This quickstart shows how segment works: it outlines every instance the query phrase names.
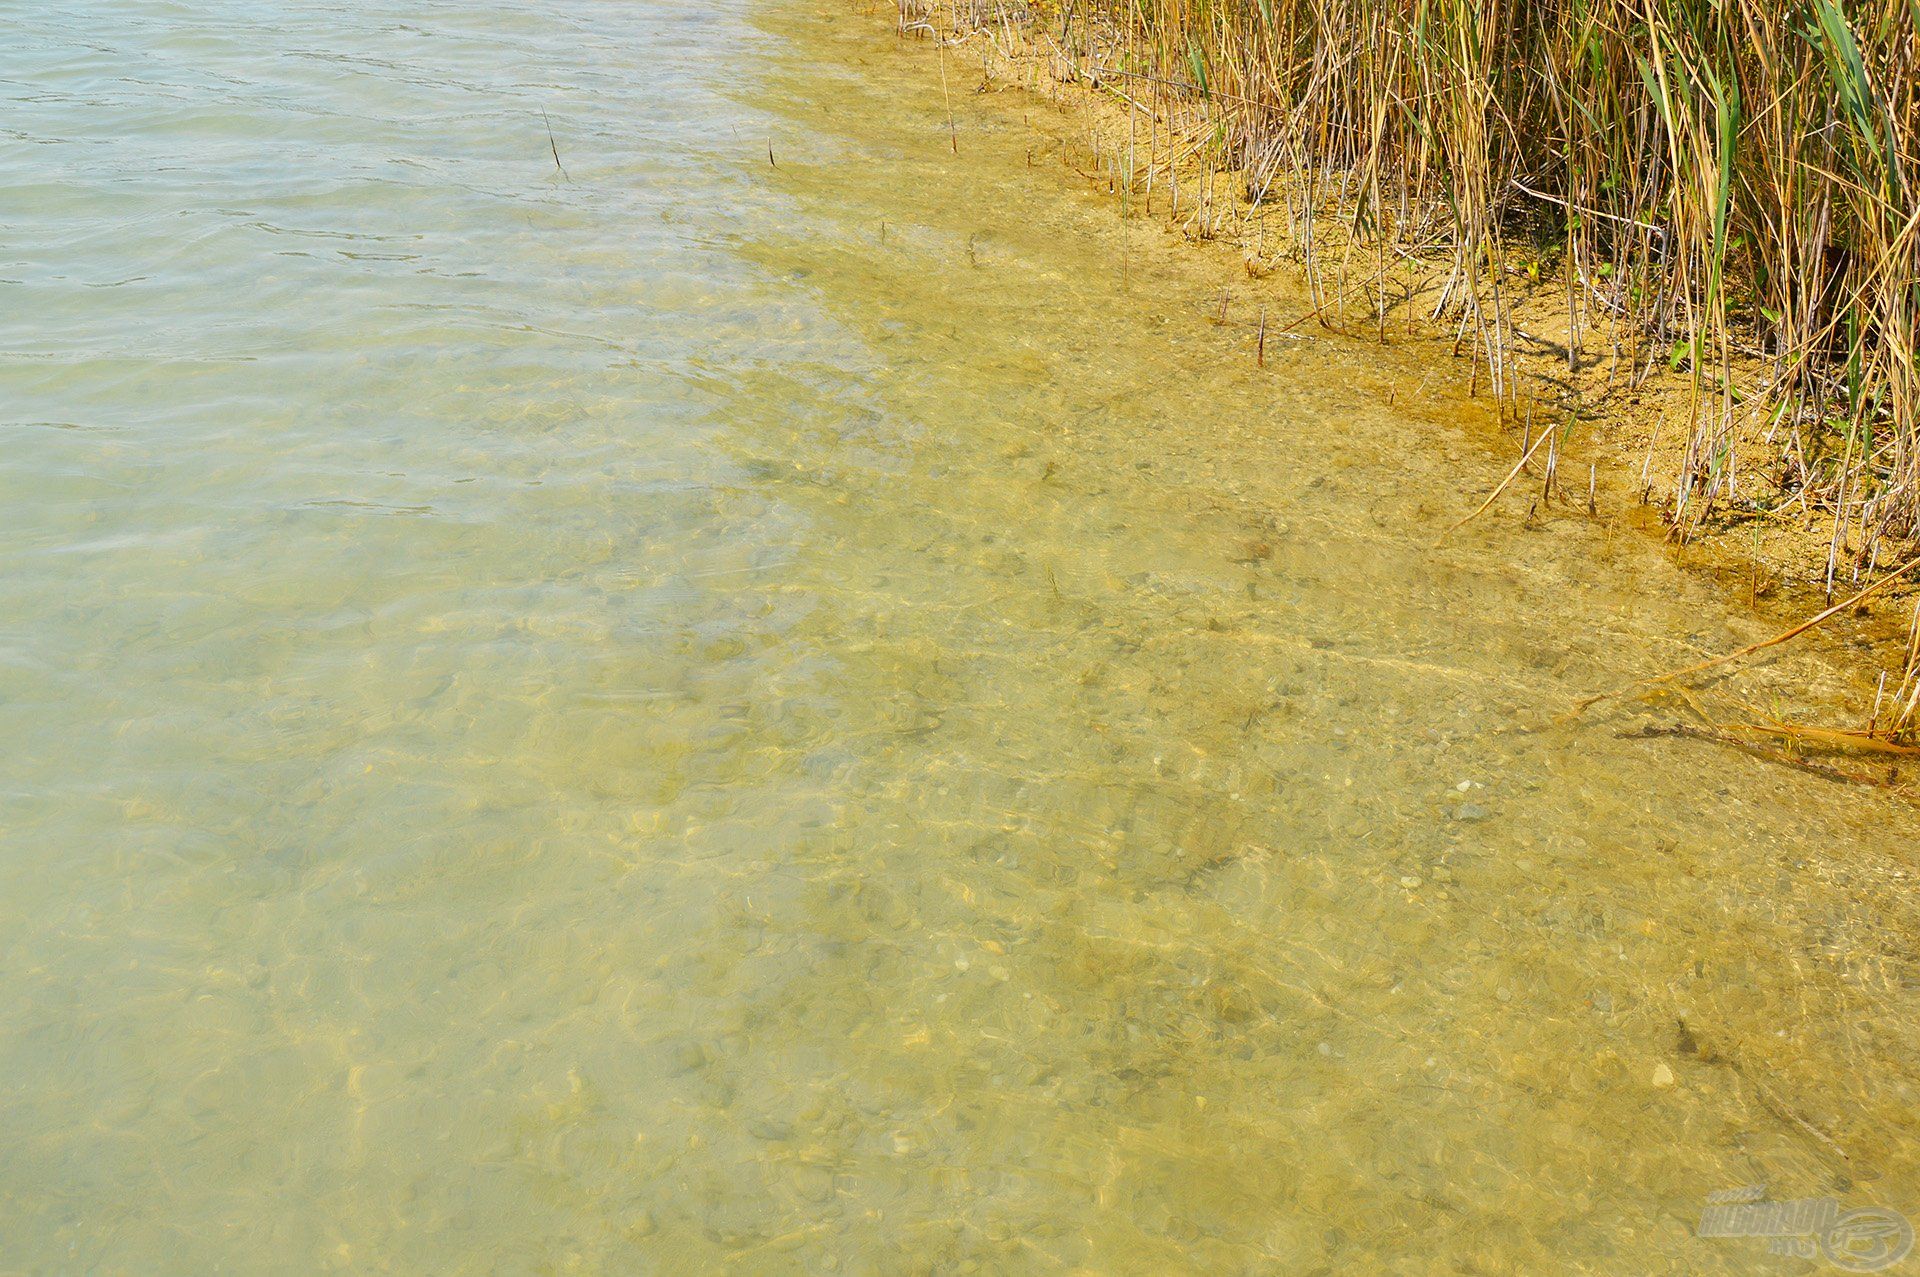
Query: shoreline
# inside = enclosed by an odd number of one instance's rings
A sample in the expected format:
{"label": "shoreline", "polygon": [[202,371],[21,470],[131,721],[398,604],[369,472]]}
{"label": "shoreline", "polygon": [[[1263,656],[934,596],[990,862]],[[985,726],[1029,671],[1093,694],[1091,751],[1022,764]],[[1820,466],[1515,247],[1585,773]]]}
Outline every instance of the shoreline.
{"label": "shoreline", "polygon": [[[1426,317],[1450,286],[1442,256],[1386,259],[1333,218],[1274,185],[1256,197],[1246,172],[1203,160],[1214,118],[1204,105],[1175,102],[1153,77],[1078,61],[1050,38],[1030,39],[1033,11],[952,0],[898,0],[898,7],[862,7],[868,19],[890,25],[905,47],[934,55],[956,154],[961,141],[951,121],[961,99],[990,99],[1044,141],[1028,152],[1028,168],[1057,166],[1113,207],[1122,237],[1153,227],[1167,240],[1162,251],[1215,258],[1221,278],[1220,326],[1240,328],[1255,360],[1306,332],[1431,355],[1469,397],[1492,406],[1508,445],[1498,460],[1509,481],[1460,511],[1454,535],[1512,535],[1531,526],[1543,506],[1661,541],[1684,571],[1717,582],[1730,604],[1785,630],[1832,608],[1833,622],[1822,626],[1833,656],[1864,689],[1858,725],[1774,723],[1779,760],[1800,764],[1802,752],[1842,763],[1920,754],[1913,645],[1920,630],[1920,572],[1904,572],[1915,550],[1838,516],[1765,472],[1761,412],[1744,412],[1732,453],[1749,488],[1798,511],[1724,509],[1683,529],[1661,481],[1681,468],[1702,390],[1689,372],[1658,368],[1632,376],[1646,352],[1645,336],[1615,326],[1604,350],[1568,357],[1596,337],[1555,279],[1527,274],[1524,260],[1503,259],[1504,311],[1521,346],[1507,350],[1504,378],[1460,331]],[[1297,315],[1269,305],[1282,285],[1310,298]],[[1329,278],[1306,258],[1338,250],[1342,269]],[[1346,265],[1362,249],[1375,256],[1364,272]],[[1908,712],[1898,731],[1887,730],[1900,705]],[[1867,774],[1846,771],[1847,778],[1884,784]],[[1833,607],[1865,593],[1857,606]]]}

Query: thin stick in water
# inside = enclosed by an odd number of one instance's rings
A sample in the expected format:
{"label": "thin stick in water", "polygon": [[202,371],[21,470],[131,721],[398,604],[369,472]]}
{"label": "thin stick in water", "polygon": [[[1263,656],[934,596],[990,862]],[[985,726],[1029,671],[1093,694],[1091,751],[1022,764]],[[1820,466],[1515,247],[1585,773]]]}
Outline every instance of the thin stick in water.
{"label": "thin stick in water", "polygon": [[541,112],[549,139],[551,152],[557,168],[565,180],[571,183],[571,179],[560,159],[555,138],[546,112],[543,108]]}
{"label": "thin stick in water", "polygon": [[1436,547],[1443,543],[1451,534],[1483,513],[1513,482],[1521,473],[1534,454],[1555,433],[1550,427],[1525,451],[1519,461],[1492,493],[1475,510],[1446,529],[1435,542]]}

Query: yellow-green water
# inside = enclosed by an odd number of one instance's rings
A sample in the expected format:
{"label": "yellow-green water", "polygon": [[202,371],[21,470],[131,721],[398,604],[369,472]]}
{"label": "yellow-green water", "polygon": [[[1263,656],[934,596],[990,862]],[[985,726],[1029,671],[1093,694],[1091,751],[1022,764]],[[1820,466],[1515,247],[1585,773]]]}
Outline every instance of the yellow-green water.
{"label": "yellow-green water", "polygon": [[[1554,510],[1525,532],[1509,513],[1432,546],[1504,471],[1483,412],[1449,397],[1454,372],[1365,346],[1279,340],[1257,370],[1244,327],[1211,325],[1217,277],[1023,162],[1037,139],[952,61],[957,156],[933,65],[838,5],[410,3],[100,2],[8,8],[0,56],[0,556],[0,1270],[30,1272],[1815,1272],[1757,1240],[1695,1237],[1705,1195],[1744,1185],[1920,1214],[1913,809],[1694,741],[1621,737],[1675,711],[1634,706],[1551,724],[1573,696],[1766,633],[1645,540]],[[1817,650],[1781,657],[1746,688],[1831,717],[1851,688]]]}

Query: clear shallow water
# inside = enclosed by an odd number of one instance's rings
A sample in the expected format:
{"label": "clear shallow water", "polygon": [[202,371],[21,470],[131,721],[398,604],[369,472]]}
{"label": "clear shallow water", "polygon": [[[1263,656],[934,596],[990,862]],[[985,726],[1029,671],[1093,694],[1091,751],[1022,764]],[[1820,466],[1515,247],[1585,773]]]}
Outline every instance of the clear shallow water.
{"label": "clear shallow water", "polygon": [[[1641,540],[1553,514],[1534,532],[1432,539],[1500,475],[1484,419],[1417,362],[1367,347],[1299,342],[1253,369],[1242,332],[1208,325],[1218,277],[1020,164],[1036,142],[1015,114],[959,96],[959,157],[931,68],[857,18],[708,4],[112,4],[12,8],[0,57],[0,425],[0,1269],[31,1271],[422,1271],[1805,1272],[1756,1242],[1693,1236],[1705,1194],[1742,1185],[1920,1213],[1911,809],[1695,743],[1619,737],[1673,711],[1617,710],[1542,728],[1572,696],[1764,633]],[[1808,653],[1747,685],[1831,712],[1845,685]]]}

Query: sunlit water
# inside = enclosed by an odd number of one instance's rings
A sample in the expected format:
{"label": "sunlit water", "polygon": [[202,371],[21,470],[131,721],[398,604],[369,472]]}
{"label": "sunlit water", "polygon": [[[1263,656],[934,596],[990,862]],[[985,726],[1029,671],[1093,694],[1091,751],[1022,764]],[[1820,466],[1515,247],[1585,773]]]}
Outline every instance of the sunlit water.
{"label": "sunlit water", "polygon": [[[1920,1213],[1911,807],[1695,741],[1622,737],[1679,709],[1635,706],[1554,724],[1572,697],[1766,633],[1642,538],[1554,509],[1523,531],[1511,507],[1432,548],[1505,469],[1482,410],[1453,398],[1454,371],[1362,345],[1276,339],[1256,369],[1244,321],[1214,325],[1216,274],[1060,182],[1058,162],[955,54],[952,134],[933,64],[855,12],[697,0],[425,3],[104,0],[4,9],[0,203],[0,1271],[373,1271],[1810,1272],[1757,1241],[1694,1236],[1706,1194],[1743,1185]],[[1841,664],[1805,653],[1765,669],[1747,691],[1833,714]]]}

